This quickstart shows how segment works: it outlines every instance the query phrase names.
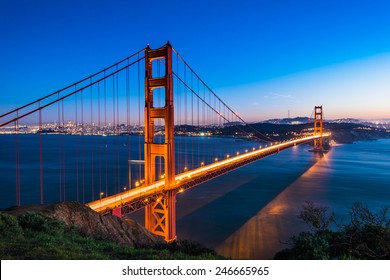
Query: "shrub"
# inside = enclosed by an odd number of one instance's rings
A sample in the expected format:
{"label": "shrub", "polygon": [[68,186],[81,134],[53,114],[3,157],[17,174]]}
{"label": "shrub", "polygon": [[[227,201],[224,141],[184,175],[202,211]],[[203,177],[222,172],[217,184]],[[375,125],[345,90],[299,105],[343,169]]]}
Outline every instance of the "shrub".
{"label": "shrub", "polygon": [[19,224],[25,231],[38,232],[50,234],[55,235],[63,234],[66,229],[65,223],[61,221],[51,217],[45,216],[40,213],[36,212],[26,212],[18,217]]}
{"label": "shrub", "polygon": [[8,214],[2,213],[0,213],[0,237],[3,238],[17,238],[22,236],[23,232],[22,228],[19,225],[18,221],[16,217]]}
{"label": "shrub", "polygon": [[329,259],[328,248],[329,245],[327,240],[322,236],[307,232],[303,232],[296,236],[292,237],[292,243],[295,245],[290,249],[286,249],[279,252],[275,255],[274,259],[287,259],[310,260],[322,260]]}

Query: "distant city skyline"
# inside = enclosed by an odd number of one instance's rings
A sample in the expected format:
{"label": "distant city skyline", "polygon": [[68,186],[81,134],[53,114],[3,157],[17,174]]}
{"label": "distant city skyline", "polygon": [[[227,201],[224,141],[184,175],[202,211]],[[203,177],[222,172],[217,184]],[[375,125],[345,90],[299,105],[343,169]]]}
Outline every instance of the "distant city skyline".
{"label": "distant city skyline", "polygon": [[169,40],[195,70],[220,97],[246,120],[252,122],[275,118],[291,117],[308,116],[315,105],[323,105],[326,119],[344,118],[375,119],[390,118],[390,18],[390,3],[386,1],[337,1],[333,0],[316,3],[312,1],[226,1],[222,4],[211,1],[129,1],[119,0],[114,2],[85,0],[60,2],[44,0],[30,1],[17,0],[0,2],[0,32],[2,39],[0,50],[0,114],[41,97],[91,74],[150,44],[152,48],[160,47]]}

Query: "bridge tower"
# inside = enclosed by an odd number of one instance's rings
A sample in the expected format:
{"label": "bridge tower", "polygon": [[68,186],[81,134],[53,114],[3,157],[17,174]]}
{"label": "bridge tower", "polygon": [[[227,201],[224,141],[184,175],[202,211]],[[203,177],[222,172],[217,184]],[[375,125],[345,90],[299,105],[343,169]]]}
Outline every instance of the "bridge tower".
{"label": "bridge tower", "polygon": [[[156,161],[157,157],[163,157],[164,161],[165,183],[165,192],[154,202],[146,206],[145,211],[145,226],[150,232],[164,237],[167,242],[176,239],[176,192],[173,188],[175,180],[174,118],[173,91],[172,62],[172,47],[168,42],[165,46],[153,50],[148,46],[145,51],[145,67],[146,71],[145,84],[145,107],[144,111],[145,133],[144,153],[145,167],[144,175],[146,185],[150,184],[156,181]],[[163,119],[165,127],[164,143],[156,143],[154,135],[154,123],[156,119]],[[153,91],[158,88],[163,88],[165,91],[165,105],[162,107],[155,107],[153,101]],[[158,59],[163,60],[165,64],[165,75],[160,77],[154,77],[155,71],[153,73],[153,61]]]}
{"label": "bridge tower", "polygon": [[323,115],[322,106],[315,106],[314,113],[314,136],[320,135],[321,137],[318,139],[314,140],[314,151],[317,152],[322,152],[323,150],[323,140],[322,136],[323,132]]}

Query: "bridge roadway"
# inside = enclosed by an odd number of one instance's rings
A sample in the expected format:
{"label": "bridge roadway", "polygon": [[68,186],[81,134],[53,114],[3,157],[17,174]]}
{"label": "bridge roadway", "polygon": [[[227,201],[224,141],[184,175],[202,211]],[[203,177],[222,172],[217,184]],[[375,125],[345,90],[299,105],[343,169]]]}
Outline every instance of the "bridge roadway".
{"label": "bridge roadway", "polygon": [[[300,138],[286,141],[275,144],[234,156],[229,157],[201,167],[181,173],[175,176],[175,185],[171,187],[166,187],[164,179],[156,181],[152,184],[135,188],[107,197],[88,203],[87,206],[94,210],[103,214],[113,213],[119,217],[137,210],[150,203],[154,202],[162,197],[167,190],[175,190],[179,193],[187,189],[227,173],[238,168],[263,158],[294,146],[310,142],[322,136],[308,136]],[[322,137],[329,137],[330,134],[323,133]]]}

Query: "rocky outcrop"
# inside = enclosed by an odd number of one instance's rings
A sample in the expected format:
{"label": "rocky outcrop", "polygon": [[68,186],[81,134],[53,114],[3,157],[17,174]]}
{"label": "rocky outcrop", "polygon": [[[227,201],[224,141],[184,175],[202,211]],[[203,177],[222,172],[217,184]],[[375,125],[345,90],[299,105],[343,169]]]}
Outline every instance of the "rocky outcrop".
{"label": "rocky outcrop", "polygon": [[66,225],[70,227],[74,226],[79,230],[82,235],[113,241],[119,244],[125,244],[137,247],[148,247],[163,242],[161,238],[152,234],[142,226],[136,222],[127,218],[121,219],[112,215],[107,215],[103,216],[84,205],[77,202],[62,202],[46,206],[19,207],[11,209],[7,212],[17,215],[29,211],[34,211],[39,212],[45,215],[50,216],[63,221]]}

